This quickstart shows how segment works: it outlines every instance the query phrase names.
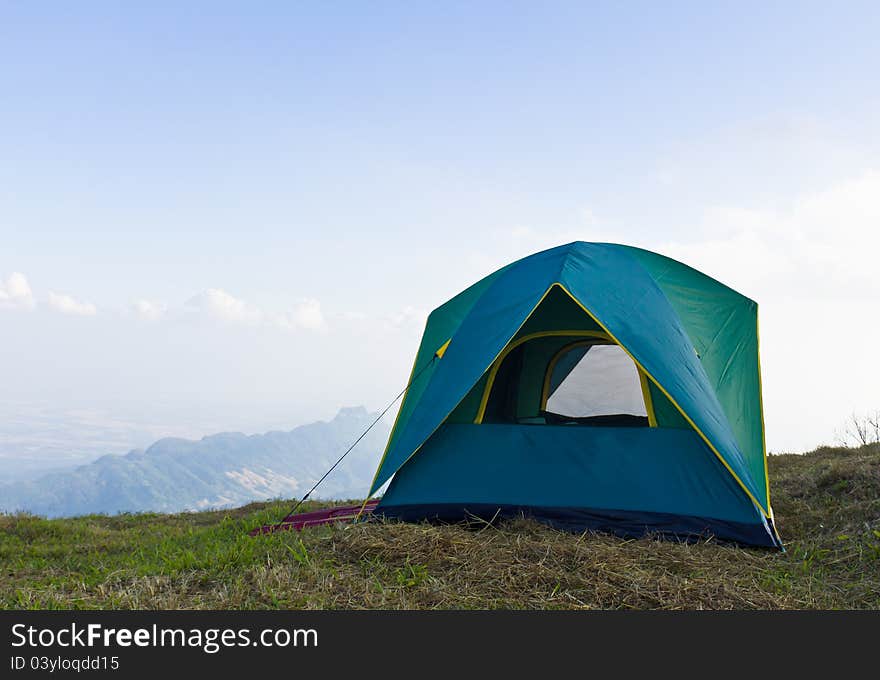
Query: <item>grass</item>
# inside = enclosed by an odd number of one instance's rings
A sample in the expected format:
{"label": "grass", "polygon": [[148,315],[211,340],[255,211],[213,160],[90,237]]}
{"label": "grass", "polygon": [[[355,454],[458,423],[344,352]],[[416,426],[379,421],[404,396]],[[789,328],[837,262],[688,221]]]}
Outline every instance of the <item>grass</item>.
{"label": "grass", "polygon": [[625,540],[601,534],[566,534],[523,520],[481,529],[383,523],[332,526],[251,538],[246,531],[284,516],[290,502],[253,504],[237,510],[170,515],[145,514],[49,520],[27,515],[0,515],[0,608],[464,608],[781,609],[880,608],[880,444],[854,449],[821,448],[805,455],[774,455],[769,460],[774,510],[787,553],[746,549],[709,542],[686,544],[651,539]]}

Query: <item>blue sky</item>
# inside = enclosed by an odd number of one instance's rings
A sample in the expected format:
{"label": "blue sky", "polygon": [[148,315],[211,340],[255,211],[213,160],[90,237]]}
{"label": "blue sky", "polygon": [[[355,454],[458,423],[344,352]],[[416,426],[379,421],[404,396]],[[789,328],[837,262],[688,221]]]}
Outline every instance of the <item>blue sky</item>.
{"label": "blue sky", "polygon": [[[880,329],[865,311],[880,295],[876,263],[880,214],[880,7],[875,3],[353,3],[0,3],[0,325],[5,402],[137,412],[154,423],[159,403],[169,432],[205,410],[230,427],[253,430],[331,415],[336,407],[360,402],[377,408],[405,379],[426,312],[491,269],[530,252],[573,239],[619,241],[660,250],[702,268],[760,301],[762,310],[768,439],[772,449],[798,449],[828,441],[850,411],[877,408],[878,374],[868,339]],[[847,321],[852,339],[842,363],[814,370],[809,382],[817,397],[804,401],[804,367],[814,362],[816,348],[794,332],[835,316]]]}

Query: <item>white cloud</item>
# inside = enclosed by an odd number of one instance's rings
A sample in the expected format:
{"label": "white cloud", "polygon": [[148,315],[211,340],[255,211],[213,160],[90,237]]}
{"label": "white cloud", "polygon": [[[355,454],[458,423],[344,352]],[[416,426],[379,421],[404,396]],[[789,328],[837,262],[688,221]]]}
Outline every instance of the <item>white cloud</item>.
{"label": "white cloud", "polygon": [[290,309],[282,314],[265,310],[244,300],[237,298],[221,289],[212,288],[205,290],[186,301],[186,307],[212,319],[228,323],[255,325],[278,328],[287,331],[305,330],[310,331],[324,331],[328,326],[319,301],[312,298],[301,299]]}
{"label": "white cloud", "polygon": [[326,330],[327,324],[319,301],[312,298],[308,298],[300,301],[295,305],[293,309],[281,315],[277,315],[273,318],[276,324],[280,327],[287,330],[293,330],[302,329],[314,331],[321,331]]}
{"label": "white cloud", "polygon": [[95,305],[90,303],[81,302],[70,296],[50,291],[48,297],[48,303],[50,307],[64,314],[82,316],[93,316],[97,314],[97,309]]}
{"label": "white cloud", "polygon": [[387,318],[387,323],[391,330],[398,331],[421,333],[425,327],[430,312],[427,309],[408,306],[399,312]]}
{"label": "white cloud", "polygon": [[143,299],[134,301],[131,305],[131,310],[136,317],[144,321],[157,321],[163,318],[167,312],[167,306],[161,303]]}
{"label": "white cloud", "polygon": [[824,190],[799,197],[784,211],[747,210],[725,207],[708,211],[699,231],[709,237],[694,242],[656,244],[660,251],[707,272],[755,298],[781,296],[790,299],[830,300],[876,299],[880,292],[880,268],[877,263],[880,255],[880,172],[870,171],[858,177],[838,182]]}
{"label": "white cloud", "polygon": [[216,320],[231,323],[257,324],[263,319],[263,312],[256,307],[220,289],[210,288],[199,293],[188,300],[186,306]]}
{"label": "white cloud", "polygon": [[25,276],[19,272],[12,272],[4,281],[0,280],[0,309],[29,309],[34,307],[34,299],[31,289]]}

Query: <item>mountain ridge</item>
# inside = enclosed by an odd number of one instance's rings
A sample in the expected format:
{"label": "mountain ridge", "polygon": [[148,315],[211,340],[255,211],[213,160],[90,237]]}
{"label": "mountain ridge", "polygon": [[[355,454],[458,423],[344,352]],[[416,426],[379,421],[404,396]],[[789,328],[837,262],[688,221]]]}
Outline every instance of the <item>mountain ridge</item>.
{"label": "mountain ridge", "polygon": [[[112,514],[123,512],[171,512],[231,507],[253,501],[303,494],[375,419],[377,415],[360,406],[342,408],[333,419],[301,425],[288,431],[275,430],[260,434],[220,432],[194,440],[172,437],[160,439],[144,449],[133,449],[124,454],[107,454],[89,463],[69,470],[48,473],[33,480],[0,485],[0,511],[10,512],[23,511],[50,517],[61,517],[95,513]],[[369,432],[348,457],[323,483],[316,496],[329,499],[362,495],[370,480],[390,429],[383,422]]]}

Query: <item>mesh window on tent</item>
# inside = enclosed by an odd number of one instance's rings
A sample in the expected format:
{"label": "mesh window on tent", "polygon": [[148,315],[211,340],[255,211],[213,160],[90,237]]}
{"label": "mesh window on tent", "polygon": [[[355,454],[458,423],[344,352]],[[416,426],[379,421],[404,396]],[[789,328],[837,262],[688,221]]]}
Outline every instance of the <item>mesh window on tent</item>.
{"label": "mesh window on tent", "polygon": [[625,415],[644,417],[647,425],[647,412],[637,368],[631,359],[618,345],[591,343],[584,343],[564,350],[549,367],[548,395],[545,410],[548,415],[556,415],[574,419],[604,416]]}

